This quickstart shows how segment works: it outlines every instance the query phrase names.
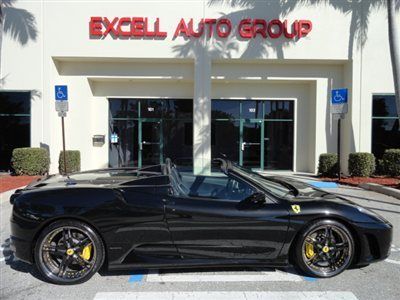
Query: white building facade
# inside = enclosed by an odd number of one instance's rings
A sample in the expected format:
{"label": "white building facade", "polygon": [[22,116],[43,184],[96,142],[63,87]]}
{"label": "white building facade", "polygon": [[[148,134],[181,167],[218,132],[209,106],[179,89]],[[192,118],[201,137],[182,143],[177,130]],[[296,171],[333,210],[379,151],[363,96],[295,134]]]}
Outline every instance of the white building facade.
{"label": "white building facade", "polygon": [[[347,169],[347,157],[350,152],[372,152],[379,157],[384,148],[400,147],[399,125],[394,106],[394,88],[389,50],[386,7],[371,1],[321,1],[315,4],[299,1],[215,1],[211,0],[137,1],[98,1],[20,0],[4,10],[4,30],[1,51],[2,100],[28,96],[30,108],[24,115],[29,121],[29,146],[49,148],[51,160],[51,173],[57,172],[59,152],[62,148],[61,121],[55,110],[55,85],[67,85],[69,108],[65,121],[67,149],[81,151],[81,170],[118,166],[142,166],[164,161],[166,157],[194,167],[195,172],[208,172],[212,159],[223,153],[244,166],[267,171],[280,170],[316,173],[320,153],[337,152],[337,122],[330,113],[331,89],[348,88],[348,112],[342,122],[341,130],[342,142],[341,146],[343,171]],[[0,110],[4,132],[19,136],[4,118],[20,115]],[[33,18],[20,21],[9,10],[16,9]]]}

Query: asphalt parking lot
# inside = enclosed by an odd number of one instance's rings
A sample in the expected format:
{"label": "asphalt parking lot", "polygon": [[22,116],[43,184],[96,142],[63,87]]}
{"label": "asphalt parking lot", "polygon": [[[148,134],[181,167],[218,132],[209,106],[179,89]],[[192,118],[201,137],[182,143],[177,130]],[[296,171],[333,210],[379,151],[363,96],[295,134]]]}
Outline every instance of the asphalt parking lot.
{"label": "asphalt parking lot", "polygon": [[181,270],[157,271],[138,270],[127,272],[101,272],[84,284],[73,286],[59,286],[43,282],[37,272],[31,266],[15,259],[9,248],[9,218],[12,208],[8,200],[10,192],[0,194],[1,213],[0,290],[0,299],[111,299],[115,300],[124,299],[243,299],[384,299],[400,299],[400,200],[372,192],[354,188],[342,187],[332,189],[328,191],[345,195],[350,199],[381,214],[394,225],[394,236],[391,256],[385,261],[362,268],[348,270],[336,277],[329,279],[318,279],[305,277],[298,274],[291,268],[277,270],[273,269],[210,269],[185,271]]}

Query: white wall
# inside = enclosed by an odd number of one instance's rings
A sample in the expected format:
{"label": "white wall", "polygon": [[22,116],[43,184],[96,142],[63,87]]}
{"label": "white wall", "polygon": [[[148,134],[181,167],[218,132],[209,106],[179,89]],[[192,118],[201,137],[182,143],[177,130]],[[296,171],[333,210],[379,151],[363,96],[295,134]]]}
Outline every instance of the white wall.
{"label": "white wall", "polygon": [[[371,105],[372,93],[394,93],[387,37],[386,7],[370,8],[371,1],[336,1],[336,8],[328,4],[298,5],[286,15],[276,1],[255,1],[253,5],[244,6],[204,0],[148,1],[103,1],[19,0],[13,6],[34,15],[37,37],[23,45],[8,32],[3,37],[0,78],[5,78],[2,90],[35,90],[32,100],[32,146],[49,145],[51,153],[51,171],[56,172],[61,143],[60,121],[54,110],[54,84],[69,84],[70,110],[66,122],[68,149],[81,149],[83,170],[106,166],[108,157],[107,146],[93,148],[91,139],[94,134],[107,134],[107,96],[135,96],[194,97],[194,111],[204,111],[195,117],[194,158],[199,171],[208,167],[210,156],[210,135],[198,135],[210,128],[210,100],[217,95],[224,97],[229,94],[263,98],[284,96],[296,98],[299,104],[297,114],[298,123],[297,134],[307,131],[307,146],[303,139],[297,139],[296,170],[315,172],[318,154],[336,151],[336,126],[330,118],[328,109],[329,91],[332,87],[348,87],[350,92],[350,108],[343,125],[342,163],[346,166],[346,155],[353,151],[371,151]],[[258,37],[249,41],[234,35],[227,39],[197,39],[171,38],[180,18],[218,18],[223,14],[235,23],[244,17],[272,19],[310,19],[314,27],[307,37],[294,41]],[[120,17],[133,15],[160,19],[162,30],[169,31],[166,39],[113,39],[110,35],[104,39],[90,39],[88,24],[91,16]],[[368,23],[365,44],[361,43],[358,28],[365,29]],[[285,5],[296,5],[297,1],[287,1]],[[357,24],[355,15],[363,16]],[[229,83],[218,81],[221,76]],[[369,11],[368,22],[364,22]],[[352,14],[356,10],[360,13]]]}

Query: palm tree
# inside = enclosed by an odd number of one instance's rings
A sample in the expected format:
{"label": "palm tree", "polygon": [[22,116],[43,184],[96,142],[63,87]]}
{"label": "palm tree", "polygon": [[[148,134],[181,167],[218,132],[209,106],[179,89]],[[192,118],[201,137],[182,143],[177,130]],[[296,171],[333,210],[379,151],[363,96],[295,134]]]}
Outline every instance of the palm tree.
{"label": "palm tree", "polygon": [[398,8],[400,5],[400,1],[388,0],[387,6],[388,12],[388,29],[390,49],[391,58],[394,83],[397,112],[398,117],[400,118],[400,60],[399,47],[400,49],[399,29],[396,24],[395,16],[396,14],[396,7]]}
{"label": "palm tree", "polygon": [[[400,117],[400,56],[399,51],[400,43],[398,30],[395,20],[396,17],[395,12],[400,8],[400,0],[267,0],[263,2],[259,0],[209,0],[209,6],[225,3],[233,7],[239,7],[239,10],[223,16],[235,19],[239,19],[245,17],[262,10],[269,14],[274,11],[276,13],[272,16],[278,18],[283,17],[294,10],[299,6],[329,5],[346,15],[350,13],[351,19],[349,29],[349,35],[348,58],[352,59],[355,44],[358,50],[363,47],[367,39],[369,20],[370,14],[372,10],[386,6],[388,11],[388,23],[389,41],[397,107],[398,116]],[[254,57],[265,57],[269,55],[268,50],[273,49],[277,54],[278,58],[284,58],[283,51],[288,44],[270,43],[269,39],[262,43],[258,43],[251,39],[242,57],[246,57],[249,52]],[[210,53],[220,57],[229,58],[233,52],[238,50],[237,40],[233,38],[227,40],[214,40],[211,49],[207,49]],[[199,47],[205,48],[199,40],[188,40],[185,44],[176,46],[172,49],[180,56],[193,55]]]}
{"label": "palm tree", "polygon": [[[0,7],[0,58],[1,56],[2,42],[3,38],[3,34],[8,34],[16,41],[22,46],[24,46],[31,40],[36,41],[38,33],[36,27],[36,20],[33,14],[24,9],[14,7],[16,0],[1,0]],[[0,78],[0,86],[4,83],[5,77]],[[0,70],[1,68],[1,58],[0,60]]]}
{"label": "palm tree", "polygon": [[400,45],[399,34],[399,30],[396,24],[396,12],[400,7],[400,0],[349,0],[345,1],[329,0],[301,0],[298,2],[307,5],[324,4],[328,4],[345,14],[351,14],[351,20],[350,27],[348,57],[352,59],[354,41],[357,41],[357,47],[363,47],[367,39],[368,28],[370,12],[376,8],[387,7],[388,15],[388,36],[394,83],[397,112],[398,117],[400,118],[400,58],[399,49]]}

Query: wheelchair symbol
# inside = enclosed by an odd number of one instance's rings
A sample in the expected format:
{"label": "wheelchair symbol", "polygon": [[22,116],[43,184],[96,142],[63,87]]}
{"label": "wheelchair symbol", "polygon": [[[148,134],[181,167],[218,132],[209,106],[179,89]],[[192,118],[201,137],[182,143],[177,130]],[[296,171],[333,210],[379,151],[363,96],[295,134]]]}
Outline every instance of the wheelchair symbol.
{"label": "wheelchair symbol", "polygon": [[333,97],[333,102],[337,103],[341,103],[345,101],[345,99],[340,93],[339,95],[339,91],[335,91],[335,95]]}
{"label": "wheelchair symbol", "polygon": [[66,96],[62,90],[61,91],[61,87],[58,87],[57,90],[56,94],[57,98],[58,99],[62,99],[66,98]]}

